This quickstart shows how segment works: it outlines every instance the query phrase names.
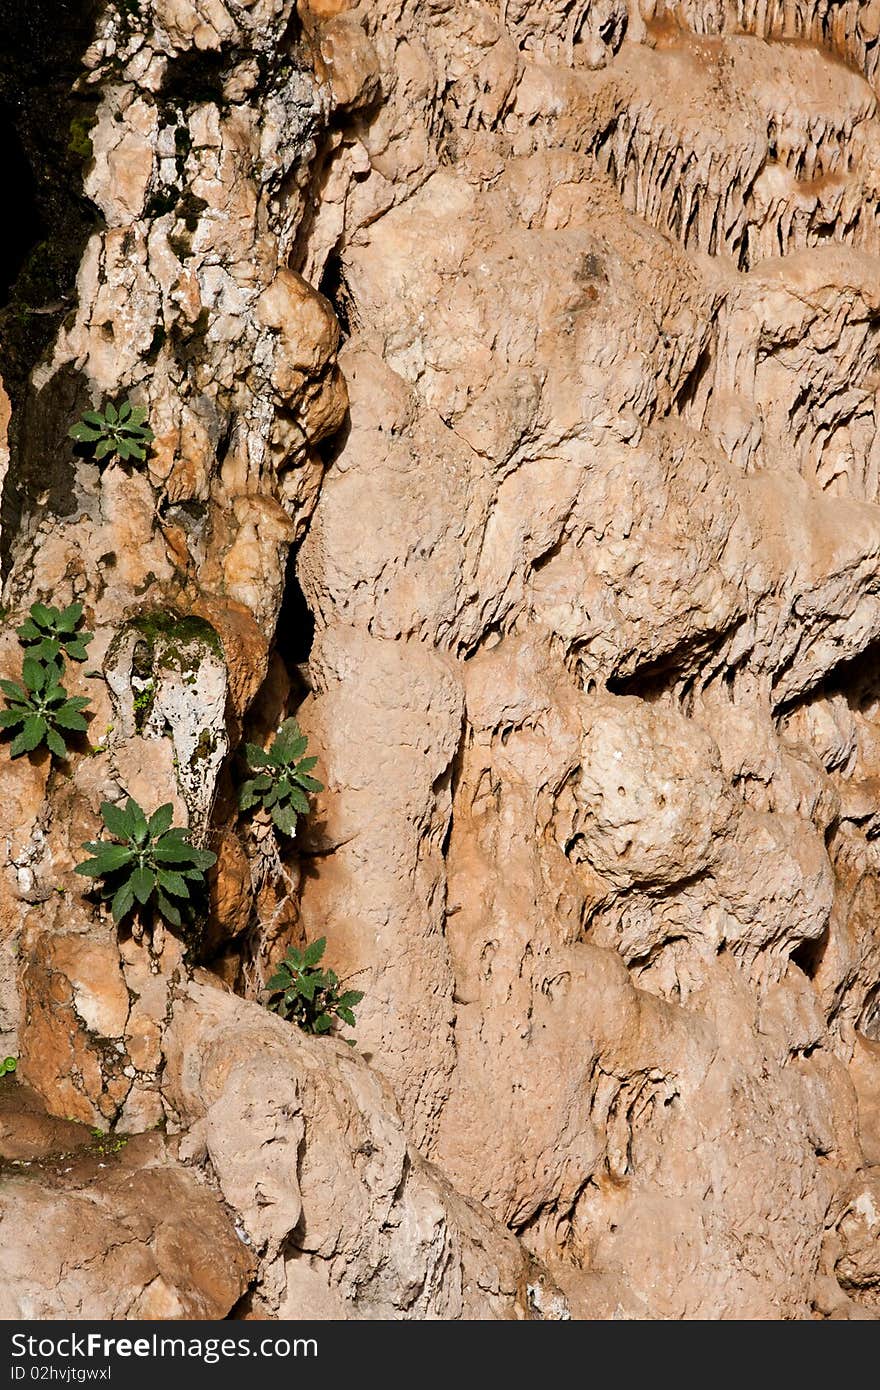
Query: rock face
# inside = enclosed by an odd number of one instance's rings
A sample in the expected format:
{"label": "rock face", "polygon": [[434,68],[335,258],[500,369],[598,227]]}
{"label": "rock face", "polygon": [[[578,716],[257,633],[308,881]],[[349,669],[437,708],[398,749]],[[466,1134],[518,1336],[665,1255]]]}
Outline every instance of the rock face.
{"label": "rock face", "polygon": [[285,1317],[350,1318],[508,1318],[570,1316],[565,1298],[516,1240],[483,1209],[457,1194],[407,1141],[386,1082],[341,1043],[306,1038],[256,1006],[195,983],[175,1006],[167,1039],[166,1095],[177,1122],[187,1126],[186,1154],[211,1166],[227,1202],[236,1210],[249,1242],[264,1254],[262,1274],[255,1291],[254,1311]]}
{"label": "rock face", "polygon": [[[82,602],[95,639],[69,688],[92,699],[90,735],[62,764],[38,753],[5,763],[0,832],[0,1041],[54,1116],[141,1133],[165,1120],[203,1200],[231,1207],[247,1245],[238,1291],[167,1294],[172,1316],[225,1316],[247,1284],[243,1315],[373,1318],[856,1318],[880,1316],[880,674],[880,297],[878,16],[870,4],[541,3],[153,2],[100,8],[77,70],[89,145],[78,176],[93,216],[76,280],[39,354],[0,357],[10,374],[3,500],[6,626],[0,638],[0,675],[18,675],[17,623],[31,601]],[[174,811],[218,856],[207,917],[189,940],[117,932],[72,872],[104,801],[127,796]],[[284,944],[325,936],[332,965],[363,989],[354,1050],[301,1035],[254,1002]],[[326,787],[291,841],[237,812],[235,750],[297,714]],[[147,409],[156,438],[144,466],[97,465],[64,441],[80,410],[128,395]],[[51,1317],[48,1264],[26,1274]],[[111,1294],[81,1316],[135,1316]]]}
{"label": "rock face", "polygon": [[0,1082],[0,1315],[5,1319],[79,1318],[216,1319],[225,1317],[247,1287],[254,1261],[215,1196],[169,1155],[159,1135],[96,1139],[86,1128],[67,1121],[52,1121],[29,1093]]}
{"label": "rock face", "polygon": [[[297,568],[318,622],[306,719],[324,753],[331,783],[314,849],[323,855],[301,896],[307,930],[341,917],[348,965],[372,971],[360,1034],[395,1083],[418,1139],[459,1186],[489,1206],[543,1259],[563,1261],[593,1293],[609,1277],[630,1292],[643,1316],[802,1317],[848,1308],[833,1279],[842,1185],[869,1157],[871,1121],[859,1128],[848,1063],[877,1031],[875,936],[851,910],[873,877],[869,804],[849,812],[856,786],[870,778],[871,646],[878,639],[875,385],[877,248],[861,179],[878,155],[875,97],[865,77],[816,49],[632,23],[619,53],[596,58],[591,11],[507,14],[464,5],[433,12],[415,38],[407,11],[371,31],[389,81],[382,116],[362,139],[374,170],[350,200],[338,275],[351,332],[342,357],[351,396],[351,435],[325,482]],[[398,966],[401,913],[408,922],[404,970]],[[407,121],[417,91],[424,126]]]}

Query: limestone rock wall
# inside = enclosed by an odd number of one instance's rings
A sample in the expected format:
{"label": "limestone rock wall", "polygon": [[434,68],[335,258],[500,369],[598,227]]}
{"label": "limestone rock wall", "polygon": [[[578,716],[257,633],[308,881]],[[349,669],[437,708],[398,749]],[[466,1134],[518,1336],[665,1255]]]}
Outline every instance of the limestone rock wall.
{"label": "limestone rock wall", "polygon": [[[68,306],[41,353],[13,383],[3,508],[8,618],[0,643],[2,675],[16,675],[15,623],[31,601],[83,602],[95,640],[70,689],[94,702],[89,741],[62,767],[38,756],[3,762],[0,900],[0,1041],[53,1114],[130,1132],[161,1124],[251,1261],[223,1297],[243,1315],[280,1316],[304,1300],[318,1317],[860,1318],[880,1310],[880,952],[877,823],[880,782],[880,471],[877,18],[870,3],[765,7],[397,0],[354,7],[345,0],[147,0],[98,8],[75,88],[91,113],[81,183],[94,219]],[[196,940],[120,936],[71,873],[104,799],[166,800],[218,856],[208,920]],[[258,842],[235,808],[236,748],[295,712],[327,785],[293,843]],[[284,943],[324,936],[339,973],[359,973],[358,1050],[302,1038],[253,1002]],[[82,407],[127,394],[146,407],[157,438],[145,468],[97,467],[73,453],[65,429]]]}
{"label": "limestone rock wall", "polygon": [[348,186],[335,280],[349,332],[341,357],[351,396],[351,432],[325,480],[296,568],[318,623],[304,718],[324,751],[331,785],[310,840],[320,868],[302,888],[307,927],[337,921],[350,966],[371,972],[360,1032],[395,1085],[416,1138],[461,1188],[494,1210],[594,1313],[662,1317],[861,1316],[875,1297],[840,1274],[850,1184],[868,1184],[873,1080],[851,1065],[878,1034],[876,935],[861,904],[873,881],[870,729],[878,622],[876,125],[873,68],[850,31],[756,27],[738,18],[617,14],[598,6],[514,6],[394,6],[363,16],[384,76],[382,111],[348,135],[371,172]]}

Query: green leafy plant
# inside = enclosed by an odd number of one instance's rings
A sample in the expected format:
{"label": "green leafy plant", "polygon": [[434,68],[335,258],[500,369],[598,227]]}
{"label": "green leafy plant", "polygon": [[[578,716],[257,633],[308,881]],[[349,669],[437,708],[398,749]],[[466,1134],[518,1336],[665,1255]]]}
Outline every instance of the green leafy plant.
{"label": "green leafy plant", "polygon": [[68,432],[70,437],[82,444],[94,446],[92,451],[95,459],[101,461],[115,454],[122,460],[134,459],[142,462],[146,456],[146,445],[154,439],[154,433],[146,423],[147,411],[142,407],[135,406],[128,400],[118,408],[113,402],[108,402],[103,411],[91,410],[85,412],[81,418]]}
{"label": "green leafy plant", "polygon": [[17,1068],[17,1059],[12,1056],[8,1056],[0,1062],[0,1077],[5,1075],[14,1073]]}
{"label": "green leafy plant", "polygon": [[156,680],[150,677],[140,689],[135,689],[133,700],[133,712],[136,732],[141,732],[147,722],[156,698]]}
{"label": "green leafy plant", "polygon": [[50,662],[63,655],[73,660],[82,661],[87,658],[87,645],[92,639],[93,633],[78,630],[83,616],[83,606],[79,603],[72,604],[63,610],[37,602],[31,606],[29,616],[17,630],[18,637],[30,655],[41,661]]}
{"label": "green leafy plant", "polygon": [[118,924],[138,905],[156,911],[164,922],[177,927],[192,917],[196,898],[205,886],[205,873],[216,861],[215,853],[192,846],[187,828],[172,827],[173,809],[171,803],[160,806],[149,818],[135,800],[129,796],[124,809],[104,801],[100,809],[106,827],[114,838],[88,842],[82,846],[93,856],[76,865],[76,873],[101,881],[98,890],[102,899],[109,901],[114,921]]}
{"label": "green leafy plant", "polygon": [[323,791],[323,784],[310,775],[318,760],[315,756],[303,757],[309,741],[294,719],[288,719],[281,725],[269,751],[249,743],[244,746],[245,759],[249,767],[256,775],[244,782],[239,791],[239,806],[243,811],[259,807],[267,812],[278,829],[291,837],[295,832],[297,815],[307,815],[310,809],[306,792]]}
{"label": "green leafy plant", "polygon": [[324,1034],[330,1031],[336,1019],[355,1027],[354,1009],[364,997],[362,991],[341,989],[341,983],[334,971],[319,968],[326,946],[326,937],[307,945],[303,952],[291,946],[266,985],[267,1007],[311,1034]]}
{"label": "green leafy plant", "polygon": [[86,732],[88,725],[82,711],[90,705],[87,697],[71,697],[60,683],[62,668],[60,661],[44,663],[27,654],[23,660],[22,683],[0,679],[0,688],[7,699],[7,707],[0,711],[0,728],[7,731],[18,729],[10,748],[10,756],[14,758],[43,744],[57,757],[67,757],[66,738],[71,734]]}
{"label": "green leafy plant", "polygon": [[121,1151],[128,1144],[128,1136],[112,1134],[104,1131],[98,1127],[93,1127],[91,1131],[94,1147],[103,1156],[113,1155]]}

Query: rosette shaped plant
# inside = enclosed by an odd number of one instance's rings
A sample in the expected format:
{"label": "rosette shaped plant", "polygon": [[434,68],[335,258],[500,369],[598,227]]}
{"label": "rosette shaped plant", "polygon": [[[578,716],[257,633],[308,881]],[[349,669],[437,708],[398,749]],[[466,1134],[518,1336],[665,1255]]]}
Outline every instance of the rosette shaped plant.
{"label": "rosette shaped plant", "polygon": [[135,407],[129,399],[119,407],[109,401],[103,411],[90,410],[85,412],[81,418],[68,432],[71,438],[88,447],[97,462],[106,461],[115,454],[122,461],[132,460],[143,461],[146,457],[146,445],[154,439],[154,433],[146,423],[147,411],[142,407]]}
{"label": "rosette shaped plant", "polygon": [[17,634],[28,655],[45,662],[51,662],[61,656],[81,662],[87,658],[87,646],[94,634],[79,630],[83,615],[83,605],[75,602],[62,610],[52,605],[47,605],[37,602],[31,606],[29,616],[22,625],[17,628]]}
{"label": "rosette shaped plant", "polygon": [[14,758],[44,745],[57,757],[64,758],[68,752],[66,739],[72,734],[87,732],[88,725],[83,713],[89,704],[88,697],[71,697],[60,683],[62,672],[60,661],[43,663],[27,655],[23,662],[21,682],[0,679],[0,687],[7,701],[6,709],[0,710],[0,729],[8,731],[18,730],[10,747],[10,756]]}
{"label": "rosette shaped plant", "polygon": [[205,887],[205,872],[217,861],[214,853],[191,845],[189,829],[172,827],[173,807],[170,803],[160,806],[149,818],[135,800],[130,796],[123,808],[104,801],[101,806],[101,815],[112,838],[83,844],[92,857],[76,865],[76,873],[95,880],[100,897],[109,902],[114,921],[119,925],[137,905],[149,911],[155,911],[165,923],[178,927],[192,918],[197,901]]}
{"label": "rosette shaped plant", "polygon": [[280,727],[270,749],[266,751],[254,744],[245,744],[244,752],[248,766],[256,775],[243,783],[239,792],[239,806],[245,811],[260,807],[269,814],[275,826],[289,837],[295,834],[297,815],[307,815],[310,809],[307,793],[323,790],[323,784],[309,774],[319,760],[315,756],[303,757],[309,742],[294,719],[288,719]]}
{"label": "rosette shaped plant", "polygon": [[322,969],[320,964],[326,948],[326,937],[306,945],[303,951],[291,946],[265,986],[268,996],[267,1007],[285,1019],[295,1023],[304,1031],[318,1035],[328,1033],[337,1020],[354,1027],[356,1022],[353,1010],[364,998],[363,991],[345,989],[333,969]]}

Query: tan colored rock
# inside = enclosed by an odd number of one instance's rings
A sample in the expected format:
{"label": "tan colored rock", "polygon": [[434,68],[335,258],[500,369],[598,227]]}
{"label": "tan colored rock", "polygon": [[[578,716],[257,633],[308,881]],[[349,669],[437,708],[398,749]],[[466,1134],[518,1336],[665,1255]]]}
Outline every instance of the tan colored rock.
{"label": "tan colored rock", "polygon": [[[5,846],[5,863],[11,867],[22,867],[34,850],[49,772],[49,760],[39,754],[32,758],[8,759],[4,770],[4,798],[8,828]],[[13,679],[20,680],[20,671],[16,671]],[[26,880],[19,885],[27,892]]]}
{"label": "tan colored rock", "polygon": [[210,951],[220,943],[243,932],[249,925],[253,908],[253,889],[250,863],[240,839],[235,833],[227,832],[215,843],[214,852],[218,855],[217,863],[210,872],[212,921],[206,932],[206,949]]}
{"label": "tan colored rock", "polygon": [[94,158],[85,182],[86,191],[100,207],[109,226],[127,226],[142,213],[147,189],[152,175],[157,128],[157,118],[154,105],[141,99],[127,102],[124,108],[107,109],[105,117],[89,132]]}
{"label": "tan colored rock", "polygon": [[[287,367],[304,373],[321,369],[335,352],[339,341],[339,326],[330,306],[303,278],[292,271],[281,271],[258,301],[257,312],[260,322],[277,333],[285,348],[284,361]],[[301,377],[294,383],[294,390],[303,383]],[[279,378],[278,389],[284,391]]]}
{"label": "tan colored rock", "polygon": [[874,1040],[862,1036],[857,1033],[855,1037],[855,1046],[849,1070],[858,1100],[859,1128],[861,1143],[866,1163],[870,1165],[880,1165],[880,1039]]}
{"label": "tan colored rock", "polygon": [[544,1301],[549,1317],[567,1316],[565,1303],[543,1270],[531,1265],[515,1241],[483,1211],[459,1197],[407,1142],[386,1083],[357,1055],[332,1039],[312,1039],[258,1008],[200,982],[175,1004],[166,1075],[167,1093],[190,1128],[188,1150],[207,1157],[252,1243],[270,1259],[256,1297],[269,1315],[362,1318],[519,1318],[538,1315],[531,1307]]}
{"label": "tan colored rock", "polygon": [[352,108],[368,105],[379,92],[379,75],[377,57],[361,23],[354,16],[345,14],[326,14],[328,6],[324,3],[307,6],[313,15],[320,15],[322,20],[319,36],[320,54],[329,76],[334,106]]}
{"label": "tan colored rock", "polygon": [[0,1095],[0,1156],[7,1164],[27,1163],[83,1147],[89,1137],[81,1126],[72,1120],[61,1119],[47,1113],[39,1097],[24,1084],[10,1077],[3,1085]]}
{"label": "tan colored rock", "polygon": [[[144,1130],[168,1113],[187,1160],[221,1185],[258,1257],[255,1315],[341,1317],[869,1318],[878,1315],[875,1057],[880,1031],[880,683],[880,401],[877,368],[880,139],[877,5],[777,6],[503,0],[371,7],[342,0],[158,0],[136,20],[106,6],[85,61],[83,84],[98,98],[85,190],[105,216],[85,247],[72,308],[33,375],[44,423],[74,389],[94,404],[129,393],[148,410],[156,444],[144,469],[69,458],[69,511],[57,515],[35,486],[25,497],[4,594],[14,624],[32,600],[85,602],[95,645],[71,683],[94,698],[93,751],[51,771],[43,754],[10,767],[6,819],[0,818],[0,1029],[52,1111]],[[97,806],[132,789],[153,805],[169,799],[219,853],[211,924],[189,957],[172,933],[161,950],[112,931],[71,874],[80,841],[97,833]],[[363,991],[354,1056],[336,1039],[309,1039],[229,991],[256,996],[285,944],[326,936],[328,964]],[[288,713],[299,717],[325,787],[291,839],[276,836],[266,813],[238,819],[234,750],[243,737],[265,745]],[[202,616],[220,640],[161,683],[146,728],[136,728],[137,659],[125,632],[145,610]],[[162,1273],[119,1280],[118,1316],[230,1308],[238,1294]],[[202,53],[217,81],[196,100],[174,82]],[[200,949],[227,990],[189,982]],[[13,675],[19,654],[11,631],[0,642],[0,668]],[[149,1235],[137,1258],[153,1271],[160,1240]]]}
{"label": "tan colored rock", "polygon": [[[409,1132],[421,1145],[433,1131],[446,1094],[446,1081],[454,1064],[452,974],[442,923],[443,842],[450,812],[448,778],[461,730],[462,696],[453,666],[421,644],[378,640],[341,625],[324,633],[311,658],[310,671],[319,693],[301,711],[301,726],[321,753],[322,780],[329,789],[317,800],[315,822],[306,828],[302,843],[306,854],[319,854],[322,871],[310,878],[301,903],[301,923],[308,940],[321,936],[331,921],[334,967],[343,978],[360,971],[356,987],[370,983],[357,1023],[360,1045],[383,1056],[383,1069],[394,1084]],[[401,957],[398,924],[405,919],[411,924],[408,951]],[[341,785],[350,789],[344,798],[334,794]]]}
{"label": "tan colored rock", "polygon": [[337,433],[342,426],[348,410],[349,400],[344,376],[338,367],[334,366],[327,372],[322,380],[307,389],[300,411],[303,430],[310,444],[315,444]]}
{"label": "tan colored rock", "polygon": [[240,719],[251,704],[266,674],[267,654],[266,638],[260,630],[247,606],[233,601],[203,598],[195,609],[196,615],[205,618],[218,634],[223,644],[229,695],[236,713]]}
{"label": "tan colored rock", "polygon": [[868,1307],[876,1318],[880,1313],[880,1174],[869,1172],[854,1183],[846,1209],[838,1224],[837,1231],[842,1247],[836,1266],[836,1273],[842,1286],[859,1303]]}
{"label": "tan colored rock", "polygon": [[25,1001],[19,1036],[21,1076],[41,1095],[51,1113],[93,1124],[112,1122],[130,1089],[123,1038],[129,1014],[130,1002],[115,943],[115,931],[64,933],[34,926],[24,937],[21,948],[21,983]]}
{"label": "tan colored rock", "polygon": [[236,525],[235,539],[223,559],[223,576],[227,591],[234,601],[252,612],[267,636],[279,607],[283,590],[285,558],[296,528],[280,504],[269,499],[255,496],[241,496],[234,499],[233,509]]}
{"label": "tan colored rock", "polygon": [[[453,976],[453,1070],[429,1088],[445,1097],[423,1142],[456,1184],[486,1204],[545,1259],[561,1258],[573,1306],[664,1317],[854,1316],[822,1237],[862,1157],[842,1016],[875,1032],[872,829],[874,684],[842,668],[877,640],[874,382],[865,348],[878,252],[872,212],[860,222],[877,155],[874,98],[863,80],[809,48],[658,34],[615,13],[510,4],[449,8],[437,23],[363,18],[383,65],[384,104],[361,137],[372,167],[344,188],[338,157],[313,255],[347,235],[335,272],[353,331],[341,357],[349,380],[351,436],[328,474],[296,568],[319,628],[309,669],[317,694],[302,710],[331,774],[304,849],[321,854],[320,874],[303,882],[301,912],[308,936],[330,922],[338,960],[371,969],[358,983],[388,999],[382,929],[356,911],[378,890],[407,928],[410,997],[429,987],[420,892],[410,907],[400,900],[400,849],[413,822],[433,844],[433,823],[399,746],[445,747],[430,720],[444,680],[412,648],[444,653],[466,694],[440,878],[447,954],[432,983]],[[400,652],[423,728],[400,733],[397,685],[381,689],[386,739],[367,768],[337,759],[354,672],[374,724],[372,680],[390,640]],[[366,1001],[364,1034],[410,1116],[426,1050],[376,1033]],[[447,775],[432,782],[435,812],[446,806]],[[361,806],[383,808],[375,830]],[[432,128],[443,107],[443,147]]]}
{"label": "tan colored rock", "polygon": [[573,810],[572,824],[558,827],[557,834],[568,842],[583,841],[577,857],[586,859],[592,868],[622,888],[645,884],[666,885],[676,876],[691,878],[707,869],[734,813],[725,791],[718,752],[709,736],[694,723],[638,700],[618,699],[607,705],[584,709],[585,734],[580,753],[580,772],[572,784]]}
{"label": "tan colored rock", "polygon": [[124,792],[146,808],[152,808],[158,788],[174,787],[174,791],[167,796],[175,806],[175,824],[186,819],[185,803],[176,786],[174,745],[167,739],[132,739],[114,743],[112,754],[115,775]]}
{"label": "tan colored rock", "polygon": [[[0,1149],[4,1166],[0,1185],[0,1315],[7,1319],[122,1318],[220,1319],[226,1316],[246,1287],[253,1262],[220,1201],[167,1153],[160,1136],[98,1141],[83,1126],[48,1121],[25,1095],[6,1088],[0,1098]],[[31,1137],[24,1143],[22,1129]]]}

